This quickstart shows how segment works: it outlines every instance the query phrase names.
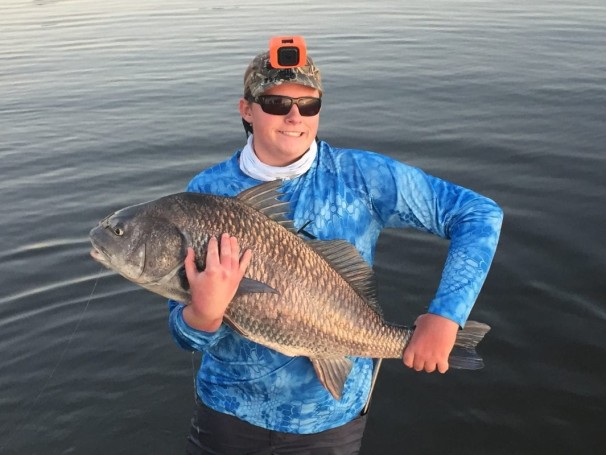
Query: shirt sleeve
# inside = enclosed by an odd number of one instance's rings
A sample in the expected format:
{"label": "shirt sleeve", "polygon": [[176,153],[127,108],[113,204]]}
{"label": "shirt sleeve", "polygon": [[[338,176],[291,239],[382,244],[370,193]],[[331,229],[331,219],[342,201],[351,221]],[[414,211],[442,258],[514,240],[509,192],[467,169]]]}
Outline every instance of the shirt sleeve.
{"label": "shirt sleeve", "polygon": [[176,343],[183,349],[190,350],[204,351],[216,344],[220,339],[224,337],[226,333],[224,324],[222,324],[216,332],[207,332],[195,329],[189,326],[183,319],[183,311],[185,305],[170,299],[168,302],[169,310],[169,328]]}
{"label": "shirt sleeve", "polygon": [[451,240],[438,289],[429,306],[428,312],[446,317],[464,326],[487,275],[496,250],[503,217],[502,209],[492,200],[473,191],[429,175],[418,169],[388,158],[373,169],[377,170],[366,174],[371,181],[367,183],[373,206],[385,227],[412,227]]}

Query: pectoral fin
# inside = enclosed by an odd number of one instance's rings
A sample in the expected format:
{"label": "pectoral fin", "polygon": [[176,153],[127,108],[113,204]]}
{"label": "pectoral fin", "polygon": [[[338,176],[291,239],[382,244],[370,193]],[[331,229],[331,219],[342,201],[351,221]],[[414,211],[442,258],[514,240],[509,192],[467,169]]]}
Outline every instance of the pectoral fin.
{"label": "pectoral fin", "polygon": [[314,358],[310,358],[318,379],[336,400],[340,400],[345,382],[353,366],[352,361],[345,357],[340,358],[322,359]]}
{"label": "pectoral fin", "polygon": [[275,289],[268,285],[259,281],[245,277],[241,281],[237,291],[236,296],[253,293],[271,293],[278,294],[279,292]]}

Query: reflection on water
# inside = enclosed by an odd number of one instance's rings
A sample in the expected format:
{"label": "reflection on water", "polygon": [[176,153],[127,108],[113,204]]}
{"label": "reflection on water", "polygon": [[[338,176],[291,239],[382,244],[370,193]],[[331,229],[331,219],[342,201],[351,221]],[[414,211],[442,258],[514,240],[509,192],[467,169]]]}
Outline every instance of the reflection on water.
{"label": "reflection on water", "polygon": [[[193,397],[191,354],[176,349],[167,331],[165,302],[90,261],[87,232],[111,210],[181,190],[194,173],[224,158],[243,145],[244,137],[237,111],[242,74],[251,56],[264,48],[270,35],[304,33],[312,55],[323,71],[326,93],[319,136],[335,145],[377,150],[490,196],[504,206],[506,217],[499,253],[472,317],[494,327],[479,349],[488,366],[480,372],[451,372],[443,376],[416,374],[391,361],[382,369],[365,439],[364,453],[443,453],[480,454],[599,453],[606,404],[602,388],[606,370],[596,359],[604,357],[603,269],[606,246],[601,239],[604,222],[604,131],[606,7],[600,2],[439,1],[350,1],[347,8],[314,0],[305,4],[173,1],[122,2],[5,0],[0,7],[0,120],[1,202],[0,268],[0,350],[3,360],[0,381],[0,453],[182,453]],[[447,244],[414,232],[387,231],[379,242],[376,264],[382,301],[388,319],[408,324],[424,309],[436,290]]]}

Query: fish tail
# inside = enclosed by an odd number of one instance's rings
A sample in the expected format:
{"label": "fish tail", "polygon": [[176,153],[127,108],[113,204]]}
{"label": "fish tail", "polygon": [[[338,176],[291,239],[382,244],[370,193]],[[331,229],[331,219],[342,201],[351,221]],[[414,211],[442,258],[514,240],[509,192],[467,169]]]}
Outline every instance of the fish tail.
{"label": "fish tail", "polygon": [[449,358],[449,364],[451,368],[458,369],[477,370],[484,367],[483,359],[478,355],[475,349],[477,345],[484,337],[491,327],[486,324],[474,321],[467,321],[465,328],[459,331],[452,351]]}

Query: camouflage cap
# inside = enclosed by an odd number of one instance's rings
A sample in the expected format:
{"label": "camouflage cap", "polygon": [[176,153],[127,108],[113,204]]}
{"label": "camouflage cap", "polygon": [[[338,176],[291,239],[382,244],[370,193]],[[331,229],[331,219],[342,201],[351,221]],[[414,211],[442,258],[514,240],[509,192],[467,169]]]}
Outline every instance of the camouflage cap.
{"label": "camouflage cap", "polygon": [[244,76],[244,97],[250,96],[255,97],[260,95],[271,87],[285,83],[294,83],[313,88],[319,90],[321,95],[323,90],[321,80],[320,72],[308,55],[305,66],[285,69],[277,69],[270,66],[269,59],[269,52],[267,51],[256,56],[249,65]]}

